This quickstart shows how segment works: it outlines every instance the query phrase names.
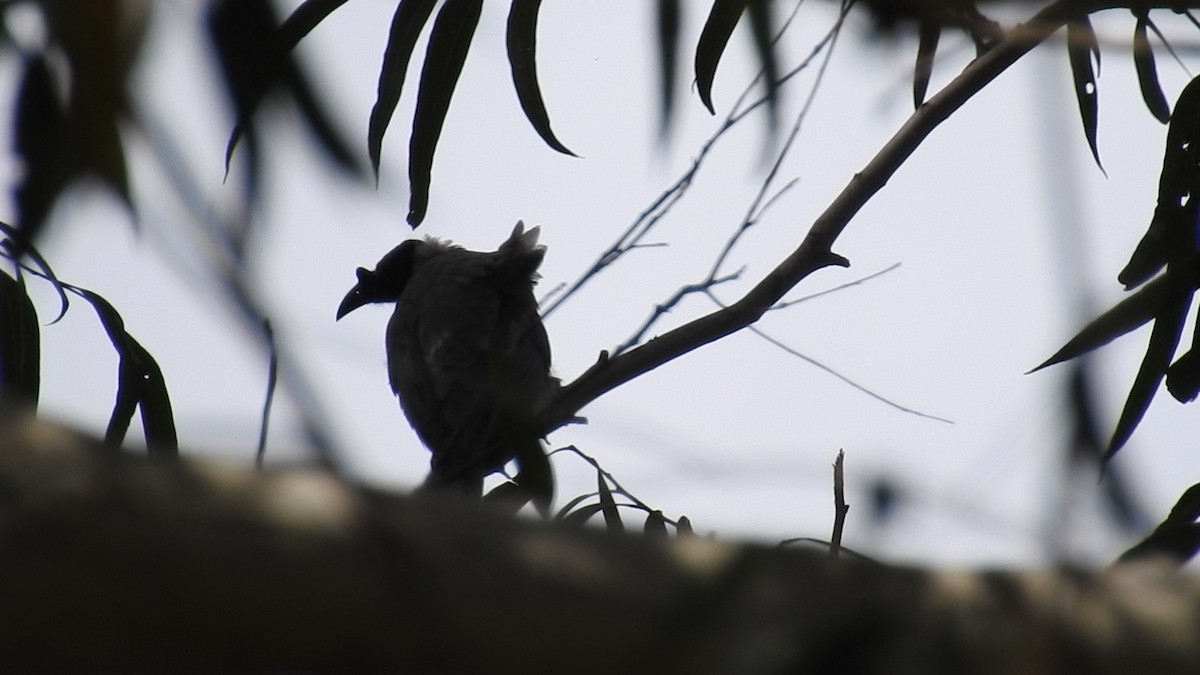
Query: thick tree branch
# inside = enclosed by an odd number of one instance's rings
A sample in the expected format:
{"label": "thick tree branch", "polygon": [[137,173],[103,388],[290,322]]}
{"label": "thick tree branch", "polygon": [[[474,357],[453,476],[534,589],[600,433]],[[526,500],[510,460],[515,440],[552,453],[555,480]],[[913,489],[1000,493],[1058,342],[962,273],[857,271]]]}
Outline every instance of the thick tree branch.
{"label": "thick tree branch", "polygon": [[[584,406],[611,390],[697,348],[727,336],[756,322],[767,310],[810,274],[829,265],[848,266],[848,261],[832,251],[833,244],[860,209],[876,194],[933,130],[1005,70],[1077,15],[1126,6],[1130,3],[1088,2],[1077,0],[1058,0],[1041,9],[1027,22],[1010,30],[1004,40],[969,65],[963,72],[917,110],[813,223],[806,237],[794,251],[737,302],[674,329],[614,358],[603,354],[596,364],[564,389],[541,414],[548,432],[572,421]],[[1157,2],[1154,7],[1175,7],[1171,2]]]}

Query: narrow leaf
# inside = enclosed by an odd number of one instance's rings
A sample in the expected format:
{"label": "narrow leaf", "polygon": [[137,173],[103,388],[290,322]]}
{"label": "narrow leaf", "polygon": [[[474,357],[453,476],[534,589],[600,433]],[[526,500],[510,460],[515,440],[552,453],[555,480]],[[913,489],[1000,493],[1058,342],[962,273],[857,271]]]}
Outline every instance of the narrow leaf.
{"label": "narrow leaf", "polygon": [[304,37],[329,15],[348,0],[304,0],[280,26],[278,31],[281,46],[286,50],[292,50],[299,42]]}
{"label": "narrow leaf", "polygon": [[1100,58],[1099,43],[1090,21],[1086,15],[1082,15],[1069,23],[1067,29],[1068,54],[1074,82],[1074,86],[1085,133],[1094,158],[1099,168],[1104,171],[1098,154],[1097,137],[1098,115],[1098,94],[1095,71],[1092,65],[1099,66]]}
{"label": "narrow leaf", "polygon": [[[64,316],[69,306],[69,301],[64,284],[57,277],[46,260],[32,244],[25,249],[24,254],[33,262],[37,269],[33,273],[50,282],[59,297],[60,305],[59,314],[50,323],[56,323]],[[0,221],[0,231],[8,237],[9,241],[0,241],[0,248],[8,252],[0,254],[16,262],[19,255],[15,250],[16,246],[17,230],[10,225]]]}
{"label": "narrow leaf", "polygon": [[931,77],[934,59],[940,36],[941,26],[938,22],[923,19],[920,23],[918,32],[919,36],[918,52],[915,66],[913,88],[914,108],[920,108],[925,99]]}
{"label": "narrow leaf", "polygon": [[712,101],[712,88],[717,68],[730,37],[748,3],[749,0],[714,0],[710,12],[697,43],[694,64],[698,96],[711,114],[715,114],[715,108]]}
{"label": "narrow leaf", "polygon": [[538,14],[542,0],[514,0],[508,16],[506,38],[507,53],[514,85],[522,110],[538,134],[548,146],[561,153],[573,156],[577,156],[558,140],[553,131],[537,77],[536,56],[536,38]]}
{"label": "narrow leaf", "polygon": [[604,516],[607,528],[611,532],[623,532],[625,528],[621,520],[618,509],[610,489],[602,473],[598,471],[597,474],[599,502]]}
{"label": "narrow leaf", "polygon": [[[1118,280],[1128,288],[1137,286],[1153,276],[1173,259],[1191,255],[1195,250],[1195,224],[1200,203],[1194,196],[1200,191],[1196,173],[1197,157],[1200,151],[1200,78],[1196,77],[1186,86],[1177,99],[1168,129],[1158,190],[1157,201],[1150,226],[1139,242],[1127,265],[1119,273]],[[1190,269],[1189,264],[1180,269]]]}
{"label": "narrow leaf", "polygon": [[149,352],[126,331],[123,320],[114,307],[100,295],[88,290],[75,288],[78,293],[93,306],[119,357],[118,388],[116,399],[105,436],[105,444],[117,446],[123,442],[134,412],[140,405],[145,436],[149,453],[153,457],[173,458],[178,456],[178,445],[171,406],[160,368]]}
{"label": "narrow leaf", "polygon": [[1165,275],[1156,279],[1117,304],[1086,325],[1081,331],[1052,356],[1029,372],[1033,372],[1078,357],[1110,342],[1152,320],[1171,303],[1176,281]]}
{"label": "narrow leaf", "polygon": [[16,401],[36,408],[39,396],[40,380],[40,331],[35,308],[27,293],[24,284],[0,270],[0,398]]}
{"label": "narrow leaf", "polygon": [[779,78],[778,67],[773,46],[773,22],[771,14],[772,1],[768,0],[751,0],[747,5],[754,45],[762,70],[767,98],[769,126],[773,132],[778,126],[779,92],[778,88]]}
{"label": "narrow leaf", "polygon": [[66,143],[66,112],[62,101],[58,98],[50,68],[45,59],[39,55],[26,60],[20,88],[17,94],[12,148],[22,161],[22,170],[14,192],[14,199],[17,215],[16,232],[12,234],[15,254],[20,257],[36,238],[47,220],[53,205],[73,176],[73,161]]}
{"label": "narrow leaf", "polygon": [[674,106],[674,98],[678,67],[678,43],[681,11],[679,0],[658,0],[656,4],[656,21],[658,40],[660,95],[661,114],[660,119],[660,134],[665,136],[670,127]]}
{"label": "narrow leaf", "polygon": [[377,97],[369,118],[368,151],[374,174],[378,182],[382,140],[401,95],[409,63],[415,44],[435,5],[437,0],[401,0],[393,17],[388,42],[385,50],[378,84]]}
{"label": "narrow leaf", "polygon": [[594,516],[603,511],[603,505],[597,503],[593,503],[581,507],[565,515],[561,520],[564,523],[578,525],[583,525]]}
{"label": "narrow leaf", "polygon": [[407,221],[415,229],[425,217],[428,206],[433,158],[453,93],[462,71],[481,12],[483,0],[447,0],[439,12],[432,29],[421,76],[410,140],[409,167],[410,189],[410,205]]}
{"label": "narrow leaf", "polygon": [[1175,353],[1186,318],[1192,295],[1190,290],[1184,297],[1174,301],[1156,318],[1146,352],[1104,456],[1106,461],[1112,458],[1129,439],[1147,411]]}
{"label": "narrow leaf", "polygon": [[1148,38],[1147,29],[1147,16],[1143,13],[1137,20],[1132,46],[1134,61],[1142,97],[1150,112],[1161,122],[1165,124],[1169,122],[1171,117],[1171,112],[1160,85],[1157,74],[1154,54]]}

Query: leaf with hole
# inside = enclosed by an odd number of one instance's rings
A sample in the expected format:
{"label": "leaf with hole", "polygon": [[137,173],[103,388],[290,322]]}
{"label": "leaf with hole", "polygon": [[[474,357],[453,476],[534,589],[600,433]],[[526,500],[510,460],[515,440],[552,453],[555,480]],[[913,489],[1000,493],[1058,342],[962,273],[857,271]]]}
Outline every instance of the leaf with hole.
{"label": "leaf with hole", "polygon": [[1100,54],[1098,39],[1087,15],[1081,15],[1068,23],[1067,31],[1068,56],[1073,78],[1074,86],[1085,134],[1094,158],[1099,168],[1104,171],[1099,156],[1097,142],[1098,110],[1098,93],[1095,70],[1099,68]]}

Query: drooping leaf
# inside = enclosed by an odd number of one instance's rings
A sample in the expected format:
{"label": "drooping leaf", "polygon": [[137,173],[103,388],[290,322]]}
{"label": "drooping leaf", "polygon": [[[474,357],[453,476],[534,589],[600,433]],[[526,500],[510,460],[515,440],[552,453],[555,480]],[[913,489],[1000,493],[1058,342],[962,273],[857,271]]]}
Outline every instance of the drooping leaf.
{"label": "drooping leaf", "polygon": [[416,106],[413,119],[409,158],[410,202],[407,221],[415,229],[424,219],[428,206],[432,167],[434,155],[453,93],[461,74],[482,9],[483,0],[446,0],[439,12],[432,29],[422,70]]}
{"label": "drooping leaf", "polygon": [[435,5],[437,0],[401,0],[393,17],[388,42],[385,50],[378,84],[377,97],[369,118],[368,151],[373,171],[378,182],[382,140],[401,95],[408,67],[415,44]]}
{"label": "drooping leaf", "polygon": [[76,172],[69,150],[65,106],[58,96],[51,71],[44,57],[39,54],[25,60],[21,84],[17,94],[13,146],[23,165],[14,193],[17,216],[16,230],[11,235],[15,253],[19,258],[36,238],[44,225],[56,200]]}
{"label": "drooping leaf", "polygon": [[119,357],[118,390],[114,407],[105,436],[105,444],[116,446],[122,443],[135,410],[140,409],[148,451],[151,457],[178,458],[178,444],[172,409],[161,370],[152,355],[126,331],[122,317],[108,301],[92,291],[75,288],[77,292],[93,306]]}
{"label": "drooping leaf", "polygon": [[[225,158],[225,171],[229,172],[233,154],[243,136],[250,134],[252,119],[268,90],[278,82],[285,57],[277,29],[277,20],[272,4],[263,0],[216,0],[209,4],[207,20],[209,38],[219,63],[226,90],[234,107],[235,124],[227,143]],[[257,185],[252,181],[247,183],[247,194],[253,195]]]}
{"label": "drooping leaf", "polygon": [[253,201],[258,193],[258,158],[254,148],[254,118],[268,92],[278,92],[296,104],[301,118],[312,133],[318,144],[335,166],[359,178],[364,173],[345,140],[338,132],[313,89],[305,72],[290,53],[296,42],[334,7],[314,5],[303,6],[289,18],[294,22],[286,27],[280,23],[272,3],[261,0],[217,0],[211,3],[208,19],[210,38],[219,61],[222,75],[236,114],[235,124],[226,147],[225,166],[228,173],[234,152],[243,139],[247,142],[246,196]]}
{"label": "drooping leaf", "polygon": [[1127,442],[1144,416],[1160,385],[1177,348],[1193,293],[1189,290],[1184,297],[1174,300],[1156,317],[1147,349],[1111,439],[1105,452],[1104,459],[1109,460]]}
{"label": "drooping leaf", "polygon": [[697,90],[699,97],[710,113],[715,114],[715,108],[712,101],[712,88],[716,71],[729,39],[750,0],[714,0],[705,24],[697,43],[694,64]]}
{"label": "drooping leaf", "polygon": [[79,174],[95,178],[133,214],[125,155],[119,130],[128,110],[126,90],[148,15],[134,4],[116,0],[95,0],[85,3],[41,2],[51,38],[66,59],[68,88],[67,105],[69,143]]}
{"label": "drooping leaf", "polygon": [[40,386],[40,330],[35,307],[29,297],[23,284],[0,270],[0,399],[9,399],[33,407],[37,406]]}
{"label": "drooping leaf", "polygon": [[660,134],[665,135],[669,129],[674,107],[674,98],[678,67],[678,42],[681,10],[679,0],[656,0],[656,23],[658,39],[660,98]]}
{"label": "drooping leaf", "polygon": [[1200,207],[1200,201],[1194,197],[1200,193],[1200,77],[1193,79],[1183,90],[1177,100],[1168,130],[1155,210],[1149,228],[1138,244],[1128,263],[1118,276],[1118,280],[1128,288],[1139,285],[1152,277],[1170,262],[1191,256],[1195,250],[1195,223]]}
{"label": "drooping leaf", "polygon": [[514,0],[508,16],[506,36],[506,48],[515,90],[524,113],[537,133],[549,147],[563,154],[577,156],[558,140],[553,131],[538,81],[536,61],[536,39],[538,15],[542,0]]}
{"label": "drooping leaf", "polygon": [[546,452],[538,441],[531,444],[527,444],[518,450],[516,460],[519,467],[515,480],[526,493],[534,506],[543,517],[549,517],[549,510],[553,500],[555,487],[552,467]]}
{"label": "drooping leaf", "polygon": [[313,29],[330,14],[344,4],[348,0],[304,0],[287,18],[279,27],[279,39],[282,47],[286,50],[291,50]]}
{"label": "drooping leaf", "polygon": [[[30,245],[24,251],[25,257],[32,261],[36,268],[33,273],[49,281],[59,297],[60,305],[59,313],[50,323],[57,323],[65,314],[69,306],[69,299],[67,295],[65,286],[57,277],[48,263],[34,246]],[[0,254],[17,263],[19,255],[16,249],[17,229],[8,224],[0,221],[0,230],[9,240],[0,240]]]}
{"label": "drooping leaf", "polygon": [[1171,112],[1160,85],[1157,74],[1154,54],[1148,38],[1147,27],[1149,20],[1147,11],[1138,16],[1132,46],[1134,61],[1142,97],[1150,112],[1163,124],[1170,122]]}
{"label": "drooping leaf", "polygon": [[773,4],[770,0],[750,0],[747,6],[753,41],[758,60],[761,65],[767,99],[769,125],[773,132],[778,126],[778,104],[779,92],[778,88],[779,78],[778,67],[773,46],[773,36],[774,24],[771,12]]}
{"label": "drooping leaf", "polygon": [[514,481],[505,481],[489,491],[483,497],[483,501],[489,505],[511,514],[515,514],[529,502],[529,493]]}
{"label": "drooping leaf", "polygon": [[1176,282],[1165,274],[1129,296],[1087,324],[1083,329],[1052,356],[1029,372],[1033,372],[1080,356],[1108,343],[1121,336],[1134,330],[1152,320],[1171,304]]}
{"label": "drooping leaf", "polygon": [[560,519],[564,523],[578,525],[583,525],[598,513],[602,513],[603,507],[600,503],[592,503],[580,507],[575,510],[570,512]]}
{"label": "drooping leaf", "polygon": [[1086,14],[1080,16],[1068,23],[1067,30],[1068,55],[1073,77],[1075,91],[1086,138],[1094,158],[1099,168],[1104,171],[1099,155],[1097,141],[1098,111],[1098,94],[1095,68],[1099,68],[1100,58],[1099,42],[1093,28]]}
{"label": "drooping leaf", "polygon": [[655,510],[649,513],[643,527],[643,534],[654,537],[665,537],[668,535],[666,523],[663,513],[659,510]]}
{"label": "drooping leaf", "polygon": [[1187,489],[1177,502],[1167,517],[1144,539],[1121,555],[1117,562],[1124,563],[1167,555],[1181,565],[1193,558],[1200,549],[1200,498],[1200,484],[1196,484]]}
{"label": "drooping leaf", "polygon": [[599,502],[604,516],[607,528],[611,532],[624,532],[624,527],[618,509],[610,489],[602,473],[598,471],[597,474]]}
{"label": "drooping leaf", "polygon": [[938,22],[924,19],[919,24],[918,34],[919,38],[918,50],[914,73],[913,92],[914,108],[920,108],[925,99],[931,77],[934,59],[941,32],[941,26]]}

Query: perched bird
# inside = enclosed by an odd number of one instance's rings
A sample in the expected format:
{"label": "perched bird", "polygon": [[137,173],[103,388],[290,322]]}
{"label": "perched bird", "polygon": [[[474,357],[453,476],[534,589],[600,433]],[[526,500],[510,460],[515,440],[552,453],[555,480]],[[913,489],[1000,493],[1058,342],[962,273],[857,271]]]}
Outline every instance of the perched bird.
{"label": "perched bird", "polygon": [[[520,468],[517,481],[548,505],[552,483],[535,416],[540,407],[561,387],[558,380],[550,375],[550,347],[533,292],[546,247],[537,245],[539,227],[526,231],[519,221],[510,236],[495,252],[475,252],[433,239],[405,241],[384,256],[373,271],[357,268],[357,283],[338,307],[337,319],[368,303],[396,303],[386,331],[386,349],[390,382],[410,423],[431,453],[431,469],[425,487],[456,489],[478,498],[484,478],[515,458]],[[526,472],[535,474],[531,480],[521,481]]]}

